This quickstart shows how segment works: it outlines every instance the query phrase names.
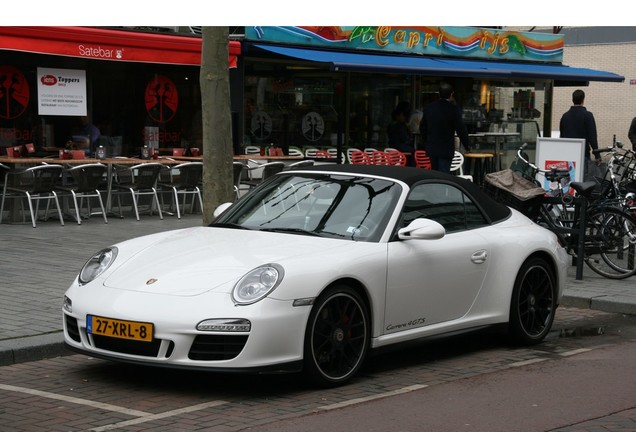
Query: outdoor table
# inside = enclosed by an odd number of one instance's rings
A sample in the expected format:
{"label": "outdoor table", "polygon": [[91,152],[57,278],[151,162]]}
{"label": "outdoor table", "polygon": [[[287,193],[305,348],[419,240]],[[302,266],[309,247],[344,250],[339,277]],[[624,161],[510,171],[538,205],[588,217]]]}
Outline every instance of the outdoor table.
{"label": "outdoor table", "polygon": [[493,165],[492,161],[494,157],[493,153],[477,152],[468,152],[463,155],[467,163],[466,169],[467,173],[472,175],[475,183],[481,186],[482,185],[485,174],[493,171]]}
{"label": "outdoor table", "polygon": [[497,170],[502,170],[501,159],[501,148],[504,141],[507,137],[518,137],[520,134],[517,132],[484,132],[483,135],[485,138],[494,137],[495,162],[495,166]]}
{"label": "outdoor table", "polygon": [[[266,162],[269,161],[290,161],[302,160],[306,158],[303,156],[291,156],[287,155],[279,156],[271,156],[255,154],[235,155],[233,157],[234,161],[261,160]],[[169,156],[163,158],[167,158],[179,161],[203,161],[203,155],[199,156]]]}
{"label": "outdoor table", "polygon": [[303,156],[293,156],[285,155],[281,156],[269,155],[259,155],[257,154],[249,155],[234,155],[233,160],[237,161],[254,160],[277,161],[293,161],[302,160],[306,158]]}

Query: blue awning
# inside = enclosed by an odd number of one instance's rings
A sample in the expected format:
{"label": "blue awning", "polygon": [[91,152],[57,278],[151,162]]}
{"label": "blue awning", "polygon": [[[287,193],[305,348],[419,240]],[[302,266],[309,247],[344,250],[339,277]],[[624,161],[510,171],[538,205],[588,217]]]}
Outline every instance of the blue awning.
{"label": "blue awning", "polygon": [[363,53],[308,49],[275,45],[253,44],[252,46],[267,52],[300,60],[323,63],[328,64],[333,71],[349,71],[420,74],[435,76],[448,76],[499,79],[549,79],[557,82],[577,84],[590,81],[623,82],[625,77],[609,72],[591,69],[571,67],[563,65],[536,63],[524,63],[438,58],[414,56],[386,55]]}

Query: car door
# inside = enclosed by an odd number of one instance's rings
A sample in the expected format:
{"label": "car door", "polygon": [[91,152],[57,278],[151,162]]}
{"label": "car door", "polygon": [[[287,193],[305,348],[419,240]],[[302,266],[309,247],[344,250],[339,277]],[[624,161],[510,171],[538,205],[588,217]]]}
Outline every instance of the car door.
{"label": "car door", "polygon": [[402,212],[401,226],[406,226],[416,218],[424,217],[439,222],[446,230],[444,237],[439,239],[415,239],[390,241],[388,247],[387,292],[384,330],[388,333],[459,319],[467,313],[481,290],[489,268],[488,258],[491,246],[487,233],[491,229],[482,214],[465,193],[452,184],[438,183],[426,183],[415,186],[410,192]]}

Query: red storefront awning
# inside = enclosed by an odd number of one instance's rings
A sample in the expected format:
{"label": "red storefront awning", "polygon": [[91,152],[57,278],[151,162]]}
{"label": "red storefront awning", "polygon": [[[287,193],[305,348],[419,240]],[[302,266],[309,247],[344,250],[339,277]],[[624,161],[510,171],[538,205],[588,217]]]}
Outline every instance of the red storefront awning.
{"label": "red storefront awning", "polygon": [[[0,50],[8,50],[110,61],[189,65],[199,66],[201,62],[202,38],[196,37],[182,36],[87,27],[0,27]],[[229,41],[229,67],[236,67],[236,58],[240,53],[240,41]]]}

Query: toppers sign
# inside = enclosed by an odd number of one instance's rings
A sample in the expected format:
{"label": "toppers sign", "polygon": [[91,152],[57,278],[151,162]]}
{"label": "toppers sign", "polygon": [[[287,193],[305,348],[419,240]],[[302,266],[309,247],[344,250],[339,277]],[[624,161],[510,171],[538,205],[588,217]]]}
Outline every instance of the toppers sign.
{"label": "toppers sign", "polygon": [[79,116],[86,115],[87,110],[86,97],[86,74],[85,70],[47,68],[37,68],[38,84],[38,115],[68,115]]}

